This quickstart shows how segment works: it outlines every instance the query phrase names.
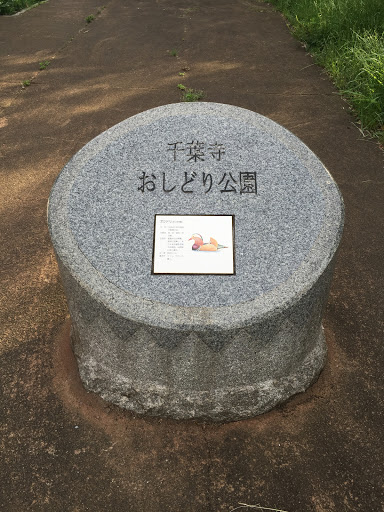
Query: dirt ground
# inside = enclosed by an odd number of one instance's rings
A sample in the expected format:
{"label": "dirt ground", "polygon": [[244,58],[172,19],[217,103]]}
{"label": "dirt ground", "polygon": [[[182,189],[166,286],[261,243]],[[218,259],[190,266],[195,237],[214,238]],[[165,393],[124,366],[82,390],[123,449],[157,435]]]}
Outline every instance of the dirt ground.
{"label": "dirt ground", "polygon": [[[292,512],[384,511],[383,465],[384,445],[383,411],[384,358],[383,341],[383,153],[375,142],[363,139],[346,105],[320,68],[290,34],[282,17],[267,4],[250,0],[199,1],[159,0],[92,0],[51,0],[20,15],[0,18],[0,301],[0,385],[0,510],[7,512],[39,511],[228,512],[244,503]],[[55,178],[71,156],[96,135],[130,116],[156,106],[180,101],[179,83],[205,92],[204,100],[245,107],[273,119],[302,139],[322,160],[339,185],[345,201],[346,224],[324,323],[329,351],[327,364],[315,386],[269,413],[250,420],[219,425],[140,418],[118,410],[83,390],[68,341],[68,312],[46,224],[46,203]],[[51,60],[47,68],[39,71],[39,61]],[[90,24],[84,20],[91,13],[96,17]],[[178,76],[183,68],[189,68],[184,77]],[[31,80],[30,86],[21,87],[24,80]]]}

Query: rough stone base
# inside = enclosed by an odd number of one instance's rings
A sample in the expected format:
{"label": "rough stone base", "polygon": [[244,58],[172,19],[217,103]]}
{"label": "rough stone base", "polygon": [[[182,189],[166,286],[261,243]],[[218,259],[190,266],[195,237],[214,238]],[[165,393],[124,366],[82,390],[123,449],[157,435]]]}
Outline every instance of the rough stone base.
{"label": "rough stone base", "polygon": [[[326,345],[322,327],[317,342],[313,349],[289,375],[271,379],[259,380],[256,372],[253,383],[209,389],[205,391],[191,390],[168,386],[163,383],[157,383],[139,382],[115,373],[92,358],[86,359],[77,357],[81,379],[87,390],[97,393],[104,399],[119,406],[135,413],[180,419],[196,419],[220,422],[234,421],[252,417],[268,411],[297,393],[304,392],[312,383],[316,381],[324,365],[326,356]],[[203,349],[202,343],[198,340],[190,340],[196,350]],[[71,329],[72,344],[76,347],[76,337]],[[184,350],[184,346],[180,346],[180,350]]]}
{"label": "rough stone base", "polygon": [[191,418],[214,421],[230,421],[252,417],[267,411],[310,386],[318,376],[325,362],[326,346],[321,324],[322,312],[332,273],[331,265],[317,282],[297,303],[275,315],[233,330],[219,329],[189,330],[163,329],[131,321],[118,315],[89,295],[62,265],[61,270],[67,290],[72,323],[71,338],[81,377],[86,389],[97,393],[107,400],[135,413],[176,418]]}

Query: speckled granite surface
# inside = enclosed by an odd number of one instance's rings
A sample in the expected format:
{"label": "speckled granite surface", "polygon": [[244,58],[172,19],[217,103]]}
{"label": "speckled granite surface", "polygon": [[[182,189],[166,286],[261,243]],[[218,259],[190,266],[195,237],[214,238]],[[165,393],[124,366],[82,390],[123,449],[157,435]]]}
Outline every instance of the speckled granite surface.
{"label": "speckled granite surface", "polygon": [[[49,208],[49,223],[52,239],[61,267],[73,324],[73,338],[81,375],[86,386],[119,405],[140,412],[178,417],[201,417],[217,420],[237,419],[260,413],[308,386],[320,371],[324,361],[325,347],[321,329],[321,315],[331,277],[332,261],[340,240],[343,222],[343,207],[338,189],[328,172],[304,144],[277,124],[255,113],[232,106],[208,103],[165,105],[130,118],[97,137],[76,154],[60,174],[51,193]],[[221,214],[236,215],[236,276],[151,275],[154,216],[156,214]],[[256,173],[257,194],[243,182],[245,172]]]}

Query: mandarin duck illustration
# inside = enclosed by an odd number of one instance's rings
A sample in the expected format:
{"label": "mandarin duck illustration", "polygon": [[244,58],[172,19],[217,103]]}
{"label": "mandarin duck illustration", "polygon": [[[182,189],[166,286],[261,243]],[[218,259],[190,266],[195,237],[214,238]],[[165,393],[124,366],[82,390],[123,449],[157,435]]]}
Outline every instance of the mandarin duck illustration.
{"label": "mandarin duck illustration", "polygon": [[201,235],[195,232],[189,240],[193,240],[194,242],[192,246],[192,250],[199,251],[215,251],[228,247],[218,243],[214,238],[210,237],[210,242],[205,244]]}

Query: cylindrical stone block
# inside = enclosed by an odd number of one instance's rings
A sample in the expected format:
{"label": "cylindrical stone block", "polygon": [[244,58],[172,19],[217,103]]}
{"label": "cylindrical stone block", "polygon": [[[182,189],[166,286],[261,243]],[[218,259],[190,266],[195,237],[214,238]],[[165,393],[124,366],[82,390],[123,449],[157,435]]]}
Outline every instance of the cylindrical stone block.
{"label": "cylindrical stone block", "polygon": [[[225,421],[251,417],[266,411],[309,386],[317,378],[325,362],[326,348],[321,321],[331,282],[334,259],[343,229],[343,205],[337,186],[317,157],[291,133],[265,117],[237,107],[208,103],[167,105],[139,114],[106,131],[82,148],[60,173],[49,200],[49,227],[68,301],[72,324],[72,342],[84,386],[119,406],[140,414]],[[214,230],[217,217],[231,217],[234,229],[229,242],[213,244],[215,233],[207,232],[208,240],[200,232],[209,224]],[[169,251],[163,254],[155,248],[162,236],[169,244]],[[160,215],[170,228],[161,228],[157,239],[155,217]],[[192,221],[197,225],[193,233],[183,234]],[[211,253],[202,251],[196,240],[199,236],[204,247],[212,249]],[[157,264],[167,270],[156,273]]]}

